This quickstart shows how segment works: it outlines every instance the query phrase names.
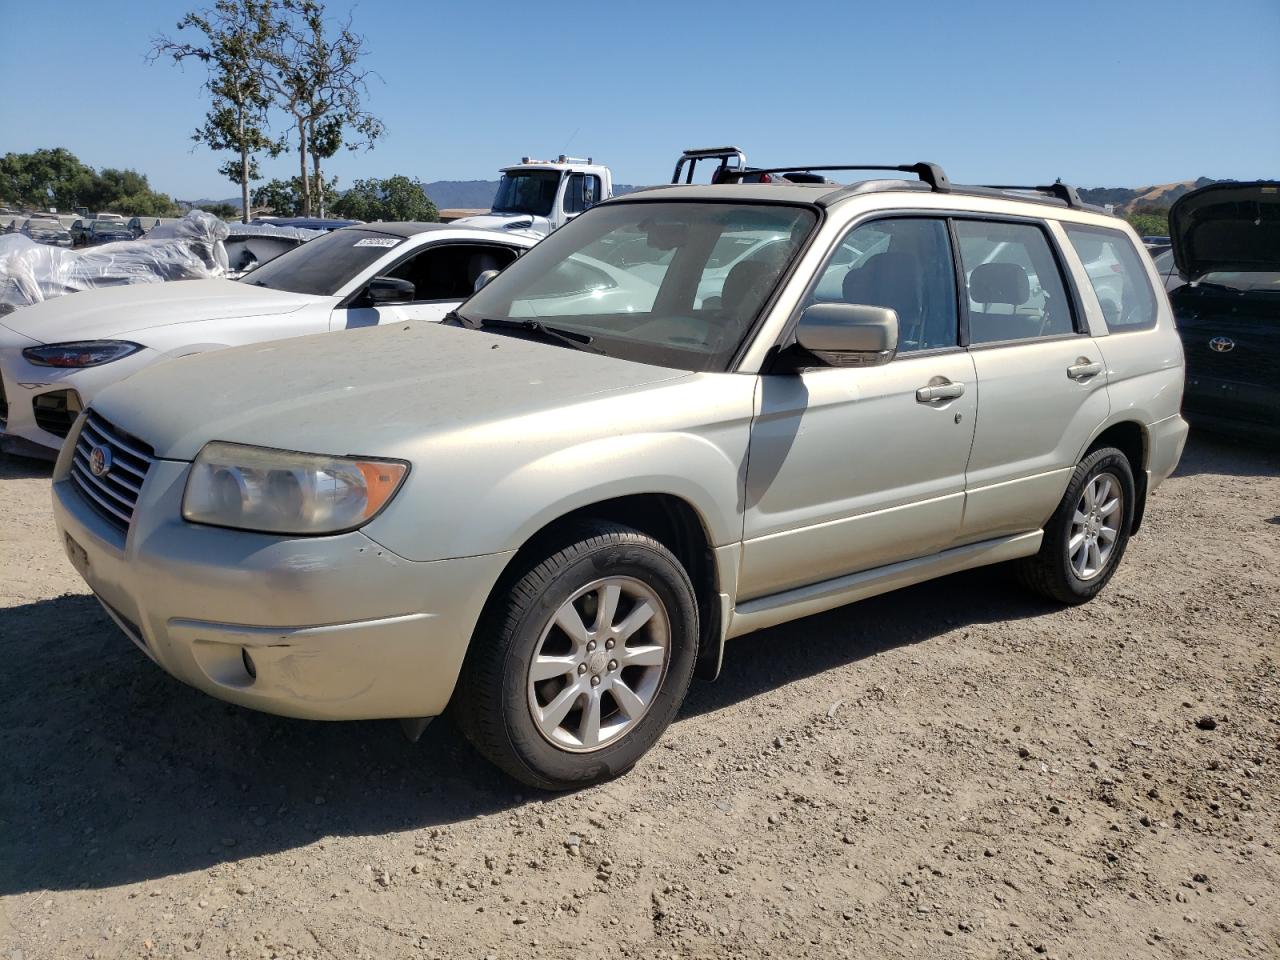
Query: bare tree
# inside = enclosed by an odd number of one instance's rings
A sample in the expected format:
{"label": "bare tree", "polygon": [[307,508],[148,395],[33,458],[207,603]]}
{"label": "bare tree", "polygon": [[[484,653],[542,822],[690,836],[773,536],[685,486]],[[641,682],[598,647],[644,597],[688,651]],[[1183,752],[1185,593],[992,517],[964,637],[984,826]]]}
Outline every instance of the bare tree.
{"label": "bare tree", "polygon": [[209,72],[204,85],[213,101],[203,123],[191,138],[217,151],[234,151],[238,156],[220,166],[218,171],[241,186],[242,218],[247,223],[250,217],[250,181],[260,179],[256,155],[265,151],[275,157],[285,148],[282,140],[269,136],[267,113],[272,99],[264,81],[263,62],[281,28],[276,0],[217,0],[213,8],[186,14],[177,24],[177,29],[198,31],[204,38],[195,42],[181,42],[162,35],[154,38],[149,58],[152,62],[166,56],[179,65],[191,58],[202,62]]}
{"label": "bare tree", "polygon": [[[361,65],[365,38],[353,32],[350,17],[337,27],[336,35],[331,37],[323,0],[279,0],[285,15],[269,47],[262,83],[280,107],[292,117],[296,135],[299,165],[298,172],[305,216],[324,206],[324,182],[321,163],[344,145],[351,149],[370,146],[385,131],[381,122],[362,107],[368,79],[376,74]],[[314,170],[308,170],[309,157]]]}

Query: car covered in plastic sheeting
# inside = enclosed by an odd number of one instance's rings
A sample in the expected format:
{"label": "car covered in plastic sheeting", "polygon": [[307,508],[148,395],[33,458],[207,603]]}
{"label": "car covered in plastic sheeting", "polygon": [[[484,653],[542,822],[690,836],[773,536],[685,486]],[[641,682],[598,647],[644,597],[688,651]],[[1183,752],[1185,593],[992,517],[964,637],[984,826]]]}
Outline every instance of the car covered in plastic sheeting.
{"label": "car covered in plastic sheeting", "polygon": [[212,215],[195,210],[170,228],[172,235],[167,238],[123,241],[76,251],[36,243],[28,236],[11,235],[0,238],[0,317],[15,309],[70,293],[110,286],[223,276],[227,269],[226,253],[221,244],[228,234],[227,225]]}
{"label": "car covered in plastic sheeting", "polygon": [[232,223],[224,243],[229,270],[228,276],[238,278],[301,244],[325,235],[328,230],[281,226],[270,223]]}

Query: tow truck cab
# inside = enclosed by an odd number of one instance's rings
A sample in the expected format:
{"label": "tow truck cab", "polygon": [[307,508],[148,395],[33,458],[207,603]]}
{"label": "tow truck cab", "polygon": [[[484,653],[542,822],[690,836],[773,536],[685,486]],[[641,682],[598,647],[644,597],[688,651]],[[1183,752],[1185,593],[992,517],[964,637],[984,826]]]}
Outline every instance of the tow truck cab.
{"label": "tow truck cab", "polygon": [[491,210],[486,214],[462,219],[456,222],[480,227],[511,230],[547,235],[592,206],[612,196],[613,190],[611,171],[607,166],[594,164],[592,158],[580,159],[562,155],[555,161],[536,160],[525,156],[519,164],[500,169],[502,175]]}

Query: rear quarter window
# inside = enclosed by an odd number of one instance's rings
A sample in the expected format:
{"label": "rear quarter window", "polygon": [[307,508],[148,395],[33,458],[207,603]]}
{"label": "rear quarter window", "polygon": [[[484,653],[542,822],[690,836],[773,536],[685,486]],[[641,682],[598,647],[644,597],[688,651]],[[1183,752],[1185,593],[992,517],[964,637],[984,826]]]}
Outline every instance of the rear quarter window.
{"label": "rear quarter window", "polygon": [[1151,286],[1143,254],[1136,250],[1126,234],[1105,228],[1063,224],[1066,234],[1081,260],[1100,305],[1110,332],[1124,332],[1154,328],[1157,316],[1157,301]]}

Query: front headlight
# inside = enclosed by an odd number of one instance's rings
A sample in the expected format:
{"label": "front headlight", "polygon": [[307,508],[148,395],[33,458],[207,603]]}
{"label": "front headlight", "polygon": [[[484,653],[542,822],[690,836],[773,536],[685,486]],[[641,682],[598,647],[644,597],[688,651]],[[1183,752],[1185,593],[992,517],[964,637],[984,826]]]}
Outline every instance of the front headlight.
{"label": "front headlight", "polygon": [[27,348],[22,351],[23,357],[35,365],[65,368],[80,368],[100,365],[126,357],[142,349],[142,345],[128,341],[94,340],[56,343]]}
{"label": "front headlight", "polygon": [[182,514],[190,522],[280,534],[313,535],[339,533],[357,528],[371,520],[394,495],[409,470],[404,462],[306,454],[221,442],[211,442],[202,449],[193,464],[184,492]]}

